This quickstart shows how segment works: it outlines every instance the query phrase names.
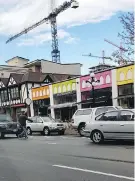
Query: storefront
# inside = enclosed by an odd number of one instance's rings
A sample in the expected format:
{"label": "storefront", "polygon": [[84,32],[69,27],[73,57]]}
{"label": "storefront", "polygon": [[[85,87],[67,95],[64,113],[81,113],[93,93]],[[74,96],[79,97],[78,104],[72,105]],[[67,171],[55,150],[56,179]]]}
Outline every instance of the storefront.
{"label": "storefront", "polygon": [[135,70],[134,65],[128,65],[117,69],[117,85],[118,93],[118,97],[116,98],[118,101],[119,106],[122,106],[124,108],[134,108],[134,68]]}
{"label": "storefront", "polygon": [[43,87],[33,88],[32,91],[32,95],[33,105],[34,113],[35,117],[37,115],[48,116],[49,113],[48,108],[50,104],[50,95],[49,86],[41,86]]}
{"label": "storefront", "polygon": [[55,114],[55,118],[58,119],[65,121],[67,121],[71,119],[73,115],[77,108],[76,104],[77,100],[76,89],[76,80],[74,79],[72,80],[71,80],[54,84],[53,83],[52,89],[53,87],[53,94],[54,106],[52,106],[54,109]]}
{"label": "storefront", "polygon": [[[95,107],[102,106],[112,106],[112,83],[111,70],[103,72],[96,73],[95,75],[95,81],[99,80],[100,82],[95,84],[94,88],[95,102]],[[93,97],[92,96],[92,87],[90,83],[86,83],[87,81],[91,81],[91,79],[89,75],[82,77],[80,79],[81,98],[82,102],[81,101],[82,107],[83,108],[93,107],[92,106],[92,101]]]}

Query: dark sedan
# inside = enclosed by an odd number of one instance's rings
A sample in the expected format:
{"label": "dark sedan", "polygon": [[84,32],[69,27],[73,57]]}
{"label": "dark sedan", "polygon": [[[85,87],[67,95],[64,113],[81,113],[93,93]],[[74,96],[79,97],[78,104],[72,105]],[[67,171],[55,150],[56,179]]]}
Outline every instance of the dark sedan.
{"label": "dark sedan", "polygon": [[4,114],[0,114],[0,138],[4,138],[5,135],[10,134],[14,134],[18,135],[20,127],[19,126],[17,122],[13,122],[12,118],[8,115]]}

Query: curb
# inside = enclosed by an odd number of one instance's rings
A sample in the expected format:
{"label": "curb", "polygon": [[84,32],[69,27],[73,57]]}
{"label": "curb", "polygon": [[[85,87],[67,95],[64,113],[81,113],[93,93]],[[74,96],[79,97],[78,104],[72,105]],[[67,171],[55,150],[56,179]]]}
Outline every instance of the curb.
{"label": "curb", "polygon": [[85,158],[97,160],[109,161],[116,162],[127,163],[134,164],[134,161],[124,160],[118,159],[106,158],[98,157],[90,156],[86,156],[72,155],[63,155],[65,156],[69,156],[79,158]]}

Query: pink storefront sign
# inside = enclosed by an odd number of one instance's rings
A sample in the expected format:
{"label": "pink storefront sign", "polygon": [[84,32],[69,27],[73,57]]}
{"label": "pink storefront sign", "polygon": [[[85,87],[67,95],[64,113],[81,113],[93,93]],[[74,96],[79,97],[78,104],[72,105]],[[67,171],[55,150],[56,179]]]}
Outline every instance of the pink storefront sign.
{"label": "pink storefront sign", "polygon": [[[111,70],[109,71],[107,71],[95,74],[95,80],[100,80],[100,83],[95,83],[97,84],[93,87],[96,89],[100,89],[107,88],[112,86],[112,81]],[[88,91],[92,89],[92,85],[91,87],[90,83],[86,83],[87,79],[88,81],[92,81],[91,80],[90,76],[84,76],[86,77],[81,77],[80,80],[80,86],[81,92]]]}

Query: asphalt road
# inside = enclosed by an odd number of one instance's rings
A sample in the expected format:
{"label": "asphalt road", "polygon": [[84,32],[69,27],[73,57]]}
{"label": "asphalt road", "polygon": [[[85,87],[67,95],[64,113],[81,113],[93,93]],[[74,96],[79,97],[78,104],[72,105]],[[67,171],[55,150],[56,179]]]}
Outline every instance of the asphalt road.
{"label": "asphalt road", "polygon": [[52,136],[48,137],[38,136],[33,136],[26,140],[19,140],[16,138],[7,138],[3,140],[0,140],[0,181],[124,181],[133,180],[134,175],[133,152],[133,145],[125,144],[125,143],[120,145],[116,143],[106,143],[103,145],[96,145],[92,144],[88,138],[73,137],[63,136]]}

